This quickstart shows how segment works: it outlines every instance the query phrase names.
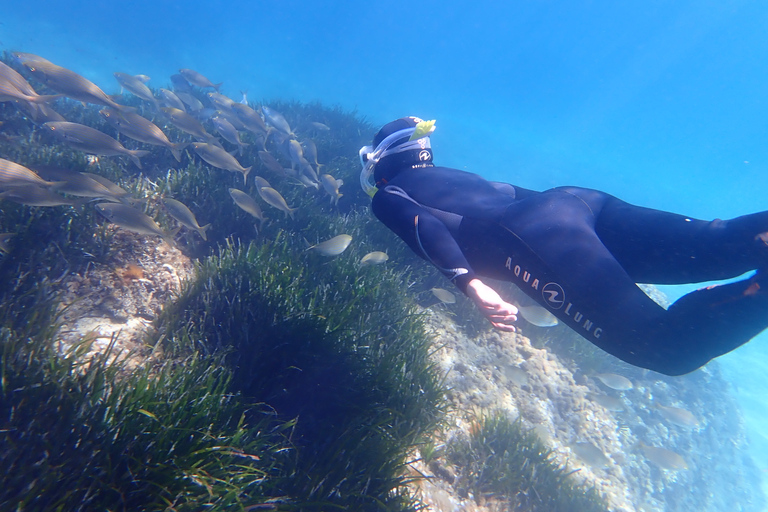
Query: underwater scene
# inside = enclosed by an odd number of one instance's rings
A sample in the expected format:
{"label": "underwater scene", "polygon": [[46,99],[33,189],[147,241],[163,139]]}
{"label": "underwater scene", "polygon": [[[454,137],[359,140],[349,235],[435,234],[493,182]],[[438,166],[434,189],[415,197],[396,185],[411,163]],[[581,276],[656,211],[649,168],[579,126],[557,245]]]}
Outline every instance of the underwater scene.
{"label": "underwater scene", "polygon": [[[620,512],[759,511],[768,510],[768,333],[682,377],[631,366],[591,344],[509,283],[488,280],[519,312],[515,333],[494,329],[472,301],[374,216],[361,176],[361,153],[384,124],[409,115],[436,121],[429,129],[435,163],[535,191],[566,185],[599,189],[631,203],[705,219],[727,219],[765,210],[768,181],[768,41],[764,36],[768,10],[760,2],[647,2],[633,6],[605,2],[388,2],[138,2],[129,4],[40,2],[7,6],[0,21],[0,498],[0,511],[478,511],[613,511]],[[639,288],[663,307],[705,284],[652,286]]]}

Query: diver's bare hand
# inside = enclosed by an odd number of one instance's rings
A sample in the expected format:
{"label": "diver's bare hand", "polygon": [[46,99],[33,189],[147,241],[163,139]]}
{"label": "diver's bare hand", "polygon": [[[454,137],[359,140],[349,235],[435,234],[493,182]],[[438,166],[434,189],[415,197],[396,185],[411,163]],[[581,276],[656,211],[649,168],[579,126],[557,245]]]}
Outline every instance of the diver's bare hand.
{"label": "diver's bare hand", "polygon": [[496,291],[489,287],[479,279],[475,278],[470,281],[467,286],[467,294],[475,303],[479,309],[495,328],[503,331],[514,332],[517,331],[513,324],[517,319],[518,309],[513,305],[503,300]]}

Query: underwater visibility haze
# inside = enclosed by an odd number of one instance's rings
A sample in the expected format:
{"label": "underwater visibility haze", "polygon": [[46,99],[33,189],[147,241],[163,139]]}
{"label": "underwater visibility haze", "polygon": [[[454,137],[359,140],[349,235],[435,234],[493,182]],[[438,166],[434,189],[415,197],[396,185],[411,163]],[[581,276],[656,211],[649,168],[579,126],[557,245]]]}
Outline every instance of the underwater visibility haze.
{"label": "underwater visibility haze", "polygon": [[[545,484],[508,470],[534,460],[546,474],[549,454],[493,411],[474,421],[461,442],[425,440],[445,426],[445,383],[457,393],[463,384],[447,377],[420,319],[425,307],[449,313],[466,338],[496,343],[453,290],[368,213],[368,199],[358,185],[358,151],[385,122],[411,115],[438,121],[432,144],[436,163],[538,191],[561,185],[597,188],[635,204],[705,219],[728,218],[768,209],[768,8],[758,1],[542,2],[312,2],[306,1],[140,2],[16,3],[0,19],[2,59],[42,95],[62,95],[19,106],[0,95],[0,171],[27,183],[38,179],[5,162],[26,166],[48,183],[78,179],[58,207],[50,196],[0,196],[0,273],[4,279],[0,316],[4,346],[2,399],[9,405],[14,389],[25,390],[25,404],[38,401],[29,418],[53,419],[52,406],[83,425],[83,445],[100,454],[100,427],[111,435],[133,431],[155,436],[155,452],[132,441],[114,442],[132,460],[98,485],[107,490],[148,461],[121,505],[193,510],[195,502],[244,510],[349,508],[403,510],[416,505],[399,489],[415,476],[403,469],[416,451],[434,473],[467,467],[455,486],[463,498],[501,494],[496,485],[553,488],[566,482],[565,470],[554,464]],[[524,333],[566,360],[574,388],[590,384],[588,398],[617,419],[613,442],[638,436],[626,460],[607,459],[596,437],[570,444],[568,453],[599,471],[621,465],[623,481],[646,491],[626,499],[631,510],[716,510],[730,499],[744,510],[760,510],[768,487],[768,334],[676,381],[608,363],[571,340],[551,319],[538,319]],[[39,326],[61,320],[37,305],[56,308],[51,289],[66,281],[65,297],[88,296],[85,283],[99,265],[116,267],[98,278],[111,291],[92,303],[97,310],[168,271],[167,287],[153,280],[147,311],[137,306],[132,316],[152,325],[142,343],[159,362],[139,377],[136,392],[110,387],[131,371],[116,368],[89,376],[73,354],[62,368],[45,364],[59,349],[36,348],[25,340],[55,336]],[[26,52],[77,73],[103,90],[106,99],[78,96],[29,57],[14,57],[11,52]],[[539,386],[533,377],[496,367],[520,401]],[[41,491],[52,483],[59,460],[37,460],[41,472],[30,476]],[[567,492],[583,510],[600,510],[592,491],[577,486]],[[67,387],[94,397],[86,418],[61,390]],[[188,412],[144,407],[149,399],[198,404]],[[174,456],[173,428],[190,432],[184,459]],[[710,471],[738,475],[738,485],[696,469],[711,457]],[[147,481],[164,490],[150,503],[137,498]],[[675,451],[649,445],[648,439],[660,440],[658,417]],[[456,358],[448,375],[482,374]],[[732,439],[728,460],[706,447]],[[697,286],[660,288],[673,301]],[[154,259],[153,270],[130,267],[139,254]],[[46,383],[44,391],[31,392],[23,374]],[[207,422],[199,418],[215,403],[228,404]],[[536,510],[527,493],[520,491],[519,510]],[[475,464],[496,454],[494,473]],[[19,510],[39,510],[43,502],[29,498]],[[7,468],[18,468],[24,458],[0,458]],[[67,121],[41,115],[47,104]],[[86,130],[95,128],[113,138],[120,147]],[[140,235],[167,248],[150,251]],[[344,436],[358,444],[355,452],[338,440]],[[189,375],[173,372],[183,360]],[[566,511],[569,504],[540,501]],[[61,314],[78,312],[77,300]],[[70,434],[52,428],[51,439]],[[162,480],[166,470],[184,475]],[[60,167],[80,173],[64,178]],[[215,463],[199,454],[217,452]],[[67,447],[62,460],[79,453]],[[236,470],[259,459],[246,473]]]}

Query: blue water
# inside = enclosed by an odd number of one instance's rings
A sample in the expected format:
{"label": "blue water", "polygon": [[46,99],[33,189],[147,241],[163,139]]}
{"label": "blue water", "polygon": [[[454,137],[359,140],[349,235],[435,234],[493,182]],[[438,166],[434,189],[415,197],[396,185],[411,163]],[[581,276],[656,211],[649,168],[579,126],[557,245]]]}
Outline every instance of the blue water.
{"label": "blue water", "polygon": [[[112,71],[151,75],[153,87],[168,86],[167,76],[188,66],[225,85],[221,91],[238,100],[243,89],[251,99],[317,100],[355,110],[377,125],[408,114],[437,120],[438,129],[432,139],[436,162],[535,189],[567,184],[600,188],[632,202],[701,218],[730,217],[764,209],[768,177],[768,9],[761,1],[669,1],[622,2],[606,1],[460,2],[455,0],[408,2],[311,2],[307,1],[145,2],[23,2],[4,12],[0,27],[0,48],[36,53],[87,76],[109,92],[118,92]],[[764,335],[721,360],[744,410],[758,468],[768,468],[768,337]],[[665,289],[675,298],[687,289]]]}

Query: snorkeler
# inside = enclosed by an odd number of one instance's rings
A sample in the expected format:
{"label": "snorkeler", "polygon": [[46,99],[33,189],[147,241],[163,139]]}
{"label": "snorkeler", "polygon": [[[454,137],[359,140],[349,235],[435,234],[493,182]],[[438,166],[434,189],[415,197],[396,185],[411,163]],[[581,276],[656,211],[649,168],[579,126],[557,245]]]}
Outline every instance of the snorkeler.
{"label": "snorkeler", "polygon": [[[361,148],[361,185],[371,197],[373,214],[423,258],[434,265],[476,304],[496,329],[513,332],[518,310],[481,280],[480,276],[513,282],[530,297],[593,344],[628,363],[669,375],[683,375],[742,345],[768,327],[768,211],[726,220],[706,221],[631,205],[601,191],[568,186],[537,192],[503,183],[490,182],[475,174],[434,165],[429,137],[435,124],[409,116],[387,124],[374,136],[373,145]],[[698,290],[681,297],[666,310],[646,295],[635,283],[680,284],[734,278],[754,269],[758,272],[743,280]]]}

